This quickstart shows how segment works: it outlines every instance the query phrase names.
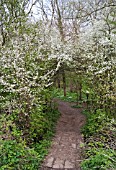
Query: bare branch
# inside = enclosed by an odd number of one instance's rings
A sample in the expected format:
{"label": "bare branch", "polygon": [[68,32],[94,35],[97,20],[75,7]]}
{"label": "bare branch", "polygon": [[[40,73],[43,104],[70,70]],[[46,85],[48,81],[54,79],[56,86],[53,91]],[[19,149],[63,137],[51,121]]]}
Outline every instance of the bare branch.
{"label": "bare branch", "polygon": [[36,5],[36,4],[38,0],[35,0],[35,2],[33,2],[27,14],[29,15],[31,12],[34,5]]}

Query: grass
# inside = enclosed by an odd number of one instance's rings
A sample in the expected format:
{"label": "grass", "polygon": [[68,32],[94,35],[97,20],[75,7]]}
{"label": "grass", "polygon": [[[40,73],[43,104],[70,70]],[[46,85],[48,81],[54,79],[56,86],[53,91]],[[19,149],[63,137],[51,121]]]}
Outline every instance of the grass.
{"label": "grass", "polygon": [[54,88],[52,92],[53,98],[58,98],[64,101],[72,102],[76,102],[77,100],[77,93],[73,92],[71,92],[67,91],[67,95],[65,96],[64,97],[63,90],[61,89],[56,89]]}

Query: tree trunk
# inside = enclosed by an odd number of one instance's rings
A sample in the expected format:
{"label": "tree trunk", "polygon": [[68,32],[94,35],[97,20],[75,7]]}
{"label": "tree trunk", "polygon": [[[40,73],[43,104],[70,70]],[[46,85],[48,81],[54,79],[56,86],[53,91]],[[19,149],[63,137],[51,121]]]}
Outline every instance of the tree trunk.
{"label": "tree trunk", "polygon": [[63,68],[62,72],[63,84],[64,97],[65,95],[66,97],[66,81],[65,72]]}
{"label": "tree trunk", "polygon": [[61,88],[60,78],[58,74],[57,80],[58,88]]}
{"label": "tree trunk", "polygon": [[79,90],[79,98],[80,102],[82,99],[82,84],[80,83],[79,87],[80,85]]}
{"label": "tree trunk", "polygon": [[78,85],[76,83],[76,89],[77,97],[77,101],[76,102],[78,106],[79,102],[78,95],[79,97],[78,92]]}
{"label": "tree trunk", "polygon": [[73,84],[71,80],[70,83],[70,92],[73,92]]}

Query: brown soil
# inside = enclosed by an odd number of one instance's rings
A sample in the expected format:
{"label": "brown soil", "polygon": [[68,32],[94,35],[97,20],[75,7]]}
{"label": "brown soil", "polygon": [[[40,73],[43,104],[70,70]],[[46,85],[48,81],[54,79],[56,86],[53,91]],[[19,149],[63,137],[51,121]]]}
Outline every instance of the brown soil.
{"label": "brown soil", "polygon": [[81,115],[82,108],[72,108],[71,106],[75,104],[73,103],[65,102],[61,101],[57,101],[58,105],[58,108],[61,114],[61,117],[60,117],[56,127],[56,133],[54,139],[53,137],[53,142],[48,155],[47,155],[41,168],[41,170],[51,170],[55,169],[60,170],[70,170],[80,170],[80,163],[82,160],[82,147],[80,147],[80,144],[83,143],[83,138],[81,132],[81,128],[85,123],[86,118],[85,117],[82,113]]}

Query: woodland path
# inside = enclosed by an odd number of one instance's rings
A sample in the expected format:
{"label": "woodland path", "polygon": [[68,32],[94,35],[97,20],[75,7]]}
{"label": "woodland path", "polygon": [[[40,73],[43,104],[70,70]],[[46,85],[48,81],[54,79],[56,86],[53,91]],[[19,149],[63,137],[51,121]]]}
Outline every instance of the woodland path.
{"label": "woodland path", "polygon": [[82,150],[80,146],[81,143],[83,143],[83,138],[80,131],[81,131],[81,127],[85,124],[86,119],[84,115],[82,113],[81,115],[82,108],[72,108],[71,106],[75,104],[73,103],[71,103],[57,100],[58,106],[58,110],[60,111],[61,115],[61,116],[58,121],[56,128],[56,133],[54,139],[53,137],[53,142],[48,154],[45,159],[43,164],[41,168],[41,170],[80,170],[80,164],[82,157]]}

